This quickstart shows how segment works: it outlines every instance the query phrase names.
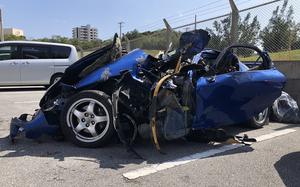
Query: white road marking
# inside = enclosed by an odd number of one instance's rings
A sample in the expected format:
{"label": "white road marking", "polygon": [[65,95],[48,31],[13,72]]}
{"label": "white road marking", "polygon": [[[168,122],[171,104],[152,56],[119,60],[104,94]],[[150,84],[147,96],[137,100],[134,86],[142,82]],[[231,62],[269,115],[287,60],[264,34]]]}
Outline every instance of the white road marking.
{"label": "white road marking", "polygon": [[291,133],[297,131],[293,129],[284,129],[286,130],[282,130],[278,131],[268,134],[260,136],[256,138],[257,142],[259,142],[270,139],[280,136]]}
{"label": "white road marking", "polygon": [[[131,180],[132,179],[136,179],[140,177],[149,175],[154,173],[181,165],[185,164],[204,158],[208,157],[228,151],[241,147],[245,146],[244,145],[238,144],[233,144],[229,145],[225,145],[219,148],[213,149],[206,151],[193,154],[192,155],[183,157],[175,160],[162,163],[158,164],[153,164],[149,166],[135,170],[124,173],[123,174],[124,177]],[[268,134],[260,136],[256,138],[257,142],[259,142],[270,139],[287,134],[297,131],[293,129],[285,129]]]}
{"label": "white road marking", "polygon": [[39,101],[21,101],[19,102],[14,102],[14,104],[28,104],[35,103],[39,103]]}
{"label": "white road marking", "polygon": [[128,179],[135,179],[144,176],[148,175],[167,169],[180,165],[186,164],[193,161],[197,160],[227,151],[235,149],[239,147],[240,147],[244,146],[240,144],[236,144],[234,145],[226,145],[221,147],[217,149],[213,149],[206,151],[198,153],[183,157],[182,158],[171,161],[166,162],[159,164],[154,164],[150,166],[139,169],[125,173],[123,173],[123,176]]}

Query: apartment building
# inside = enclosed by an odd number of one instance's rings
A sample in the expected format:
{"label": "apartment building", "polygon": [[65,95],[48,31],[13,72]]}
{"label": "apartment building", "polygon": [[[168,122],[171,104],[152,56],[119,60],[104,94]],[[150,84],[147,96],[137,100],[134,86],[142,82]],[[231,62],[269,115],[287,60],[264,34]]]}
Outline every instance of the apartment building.
{"label": "apartment building", "polygon": [[84,26],[76,27],[72,29],[72,34],[73,38],[81,40],[88,40],[86,41],[96,40],[98,37],[98,32],[97,28],[90,27],[92,26],[88,24],[89,25]]}
{"label": "apartment building", "polygon": [[4,28],[4,35],[11,35],[20,36],[24,36],[24,31],[20,29],[14,28]]}

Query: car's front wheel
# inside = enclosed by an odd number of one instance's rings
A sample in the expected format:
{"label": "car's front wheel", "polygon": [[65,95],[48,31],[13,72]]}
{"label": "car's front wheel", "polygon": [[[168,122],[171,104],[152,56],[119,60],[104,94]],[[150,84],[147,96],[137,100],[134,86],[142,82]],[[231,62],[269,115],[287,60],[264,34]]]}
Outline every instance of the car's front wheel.
{"label": "car's front wheel", "polygon": [[108,143],[113,135],[114,131],[112,115],[112,110],[111,103],[108,96],[102,92],[98,91],[82,91],[70,98],[65,105],[61,113],[61,127],[64,134],[66,138],[70,140],[77,145],[83,147],[98,147],[103,146]]}
{"label": "car's front wheel", "polygon": [[264,126],[269,124],[269,108],[267,108],[261,112],[256,116],[255,116],[251,118],[253,119],[249,120],[248,125],[253,128],[262,128]]}

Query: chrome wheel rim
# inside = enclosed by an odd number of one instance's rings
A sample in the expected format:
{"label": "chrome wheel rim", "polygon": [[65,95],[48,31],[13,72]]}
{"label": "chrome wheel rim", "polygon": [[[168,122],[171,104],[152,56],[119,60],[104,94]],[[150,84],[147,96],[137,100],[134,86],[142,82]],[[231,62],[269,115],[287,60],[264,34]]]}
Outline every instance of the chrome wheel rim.
{"label": "chrome wheel rim", "polygon": [[268,109],[265,109],[265,110],[261,112],[256,116],[255,115],[254,119],[257,123],[261,123],[260,124],[264,122],[266,118],[268,113]]}
{"label": "chrome wheel rim", "polygon": [[86,143],[94,142],[102,138],[107,132],[109,127],[110,121],[108,110],[106,108],[102,103],[94,99],[90,98],[85,98],[78,100],[72,104],[68,111],[66,116],[67,120],[67,125],[71,128],[77,139],[83,142],[88,142]]}

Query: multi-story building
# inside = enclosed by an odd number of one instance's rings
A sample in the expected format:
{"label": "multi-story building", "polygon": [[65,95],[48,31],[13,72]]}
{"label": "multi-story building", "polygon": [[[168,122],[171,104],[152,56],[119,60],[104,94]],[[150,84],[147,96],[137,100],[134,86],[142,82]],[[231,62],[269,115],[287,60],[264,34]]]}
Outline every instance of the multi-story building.
{"label": "multi-story building", "polygon": [[4,28],[4,35],[11,35],[20,36],[24,36],[24,31],[20,29],[12,28]]}
{"label": "multi-story building", "polygon": [[72,34],[73,38],[81,40],[88,40],[86,41],[96,40],[98,37],[98,32],[97,28],[95,28],[91,27],[89,24],[85,26],[76,27],[72,29]]}

